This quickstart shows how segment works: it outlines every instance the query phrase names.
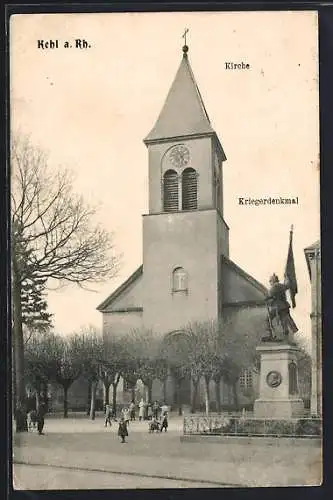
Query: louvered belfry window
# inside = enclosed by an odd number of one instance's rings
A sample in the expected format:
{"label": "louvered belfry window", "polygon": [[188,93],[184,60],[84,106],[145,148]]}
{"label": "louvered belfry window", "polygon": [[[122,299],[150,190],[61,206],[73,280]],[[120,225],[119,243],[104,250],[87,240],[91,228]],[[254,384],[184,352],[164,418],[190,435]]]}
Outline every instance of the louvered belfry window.
{"label": "louvered belfry window", "polygon": [[164,175],[163,189],[164,197],[163,195],[164,203],[164,211],[171,212],[178,211],[179,207],[178,206],[178,178],[177,173],[173,170],[167,170]]}
{"label": "louvered belfry window", "polygon": [[197,209],[197,174],[195,170],[191,168],[188,168],[183,171],[182,178],[182,210],[192,210]]}

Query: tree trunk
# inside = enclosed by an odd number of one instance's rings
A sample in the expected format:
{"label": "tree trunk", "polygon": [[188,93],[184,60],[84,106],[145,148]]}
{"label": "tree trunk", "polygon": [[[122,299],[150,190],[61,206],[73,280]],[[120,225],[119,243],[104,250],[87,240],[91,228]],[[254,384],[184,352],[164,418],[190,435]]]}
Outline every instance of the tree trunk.
{"label": "tree trunk", "polygon": [[112,404],[113,414],[116,419],[117,413],[117,387],[120,379],[120,375],[119,374],[116,378],[115,382],[112,383],[113,391],[112,400]]}
{"label": "tree trunk", "polygon": [[113,383],[112,386],[113,386],[112,403],[112,408],[114,417],[116,418],[117,414],[116,408],[117,402],[117,384]]}
{"label": "tree trunk", "polygon": [[148,402],[151,402],[152,404],[152,386],[153,382],[152,381],[148,381],[147,385],[148,395]]}
{"label": "tree trunk", "polygon": [[104,405],[108,405],[109,403],[109,396],[110,382],[108,382],[104,381]]}
{"label": "tree trunk", "polygon": [[178,403],[178,384],[176,379],[174,376],[173,381],[173,399],[172,403],[175,405],[179,404]]}
{"label": "tree trunk", "polygon": [[221,379],[216,379],[218,380],[215,380],[216,401],[217,413],[220,414],[221,412],[221,396],[220,392],[221,388]]}
{"label": "tree trunk", "polygon": [[181,390],[181,386],[182,382],[181,380],[177,380],[177,397],[178,415],[181,416],[182,416],[183,412],[182,411],[182,405]]}
{"label": "tree trunk", "polygon": [[165,404],[167,401],[167,382],[166,384],[167,380],[165,378],[163,381],[163,399]]}
{"label": "tree trunk", "polygon": [[44,388],[44,394],[43,398],[45,403],[47,412],[49,411],[49,409],[50,403],[48,395],[49,391],[49,386],[48,382],[44,382],[43,384]]}
{"label": "tree trunk", "polygon": [[63,416],[64,418],[68,418],[68,385],[64,385],[63,388],[64,393],[63,410]]}
{"label": "tree trunk", "polygon": [[206,414],[208,417],[209,413],[210,406],[209,389],[209,378],[205,377],[204,376],[205,394],[205,408]]}
{"label": "tree trunk", "polygon": [[134,403],[136,398],[135,389],[135,384],[131,389],[131,399]]}
{"label": "tree trunk", "polygon": [[40,402],[40,394],[38,390],[37,389],[35,394],[36,404],[36,410],[38,413]]}
{"label": "tree trunk", "polygon": [[233,398],[234,402],[235,410],[237,411],[239,407],[238,399],[237,386],[237,382],[234,382],[232,385]]}
{"label": "tree trunk", "polygon": [[16,432],[21,432],[28,431],[26,412],[24,372],[24,347],[22,323],[21,291],[21,284],[15,268],[15,262],[13,262],[12,294],[13,308],[13,326],[15,369],[16,408]]}
{"label": "tree trunk", "polygon": [[91,393],[90,412],[90,419],[93,420],[95,419],[96,398],[96,394],[97,384],[94,380],[91,385]]}
{"label": "tree trunk", "polygon": [[193,387],[192,397],[191,408],[191,413],[195,413],[196,411],[196,405],[198,389],[199,381],[198,379],[192,379]]}
{"label": "tree trunk", "polygon": [[87,406],[86,415],[88,416],[90,413],[90,408],[91,396],[92,390],[91,392],[92,386],[92,385],[90,381],[88,381],[88,385],[87,398]]}

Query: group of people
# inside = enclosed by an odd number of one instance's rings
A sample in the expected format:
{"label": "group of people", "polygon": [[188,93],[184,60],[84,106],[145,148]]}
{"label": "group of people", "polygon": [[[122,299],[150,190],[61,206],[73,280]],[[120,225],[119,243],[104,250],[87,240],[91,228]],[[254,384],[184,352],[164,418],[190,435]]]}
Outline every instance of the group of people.
{"label": "group of people", "polygon": [[[149,420],[149,432],[158,431],[162,432],[164,430],[166,433],[168,426],[168,407],[166,404],[160,405],[158,401],[151,403],[145,403],[142,397],[137,407],[134,401],[131,401],[128,407],[122,407],[120,418],[119,420],[118,435],[121,439],[122,443],[126,442],[125,439],[128,435],[128,429],[130,421],[136,421],[136,411],[138,407],[138,421]],[[116,415],[109,403],[105,408],[105,427],[112,426],[112,419],[116,420]]]}
{"label": "group of people", "polygon": [[153,420],[153,419],[157,420],[167,412],[168,412],[168,407],[164,402],[161,406],[157,400],[153,403],[149,402],[145,403],[142,397],[141,399],[138,406],[139,406],[139,421],[146,420]]}

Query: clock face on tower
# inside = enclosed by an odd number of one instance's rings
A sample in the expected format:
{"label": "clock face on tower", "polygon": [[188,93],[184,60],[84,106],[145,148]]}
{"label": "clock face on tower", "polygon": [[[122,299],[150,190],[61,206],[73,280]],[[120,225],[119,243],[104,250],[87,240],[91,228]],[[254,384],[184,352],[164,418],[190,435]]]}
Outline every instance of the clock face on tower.
{"label": "clock face on tower", "polygon": [[185,166],[188,164],[190,157],[189,149],[182,145],[180,145],[178,146],[173,147],[169,153],[169,160],[175,167],[180,168]]}

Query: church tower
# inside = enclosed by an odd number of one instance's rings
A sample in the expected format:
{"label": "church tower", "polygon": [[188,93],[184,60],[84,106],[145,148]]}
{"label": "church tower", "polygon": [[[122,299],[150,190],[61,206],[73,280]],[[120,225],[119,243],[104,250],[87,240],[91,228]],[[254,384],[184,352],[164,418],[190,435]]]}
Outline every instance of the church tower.
{"label": "church tower", "polygon": [[221,256],[229,257],[229,229],[223,218],[223,163],[226,159],[222,146],[211,124],[189,62],[187,45],[185,45],[181,62],[160,114],[153,128],[144,140],[148,150],[149,162],[149,213],[143,216],[143,322],[146,327],[163,334],[179,329],[190,321],[218,319],[222,312]]}

